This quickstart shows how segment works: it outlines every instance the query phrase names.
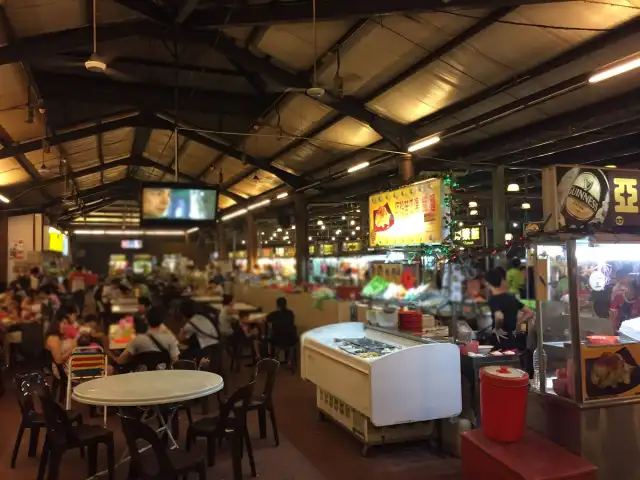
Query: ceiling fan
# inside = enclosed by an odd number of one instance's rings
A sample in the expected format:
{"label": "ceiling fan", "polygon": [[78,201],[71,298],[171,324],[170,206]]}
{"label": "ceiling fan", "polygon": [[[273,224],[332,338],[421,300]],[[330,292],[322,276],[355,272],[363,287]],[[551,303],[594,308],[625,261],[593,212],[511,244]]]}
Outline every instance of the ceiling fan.
{"label": "ceiling fan", "polygon": [[98,54],[97,35],[97,1],[93,0],[93,22],[92,20],[93,46],[92,53],[89,58],[83,61],[81,58],[75,58],[71,54],[54,56],[38,59],[38,63],[46,65],[50,65],[55,68],[58,67],[76,69],[83,66],[86,71],[96,74],[105,75],[123,81],[134,81],[138,78],[134,75],[130,75],[117,69],[109,65],[109,59]]}

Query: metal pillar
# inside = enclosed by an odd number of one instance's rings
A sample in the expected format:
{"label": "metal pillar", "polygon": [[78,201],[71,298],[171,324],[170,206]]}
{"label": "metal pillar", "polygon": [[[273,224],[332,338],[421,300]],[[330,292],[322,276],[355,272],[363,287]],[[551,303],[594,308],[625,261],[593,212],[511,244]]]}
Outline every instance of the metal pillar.
{"label": "metal pillar", "polygon": [[309,276],[309,251],[308,228],[309,222],[306,198],[300,194],[296,194],[294,198],[295,221],[296,229],[296,284],[300,286],[308,282]]}
{"label": "metal pillar", "polygon": [[250,211],[247,215],[247,238],[246,243],[247,247],[247,251],[248,271],[252,271],[257,263],[258,253],[258,244],[257,231],[253,214]]}
{"label": "metal pillar", "polygon": [[492,173],[492,221],[493,233],[492,240],[493,245],[501,245],[505,243],[506,225],[506,197],[505,174],[504,166],[498,166]]}
{"label": "metal pillar", "polygon": [[406,154],[399,158],[399,172],[401,177],[404,184],[408,184],[413,180],[415,171],[414,170],[414,165],[413,160],[411,154]]}

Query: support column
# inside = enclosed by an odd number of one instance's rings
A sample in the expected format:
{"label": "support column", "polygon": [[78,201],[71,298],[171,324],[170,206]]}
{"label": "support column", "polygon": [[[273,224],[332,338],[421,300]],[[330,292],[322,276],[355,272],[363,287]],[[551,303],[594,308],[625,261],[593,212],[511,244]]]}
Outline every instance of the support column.
{"label": "support column", "polygon": [[506,196],[505,173],[503,166],[498,166],[492,173],[492,226],[493,232],[492,241],[493,245],[501,245],[505,243],[506,223]]}
{"label": "support column", "polygon": [[399,172],[401,177],[404,184],[408,184],[413,180],[414,176],[414,165],[412,155],[408,153],[403,156],[399,158]]}
{"label": "support column", "polygon": [[9,240],[8,221],[8,217],[6,213],[0,213],[0,249],[3,253],[0,257],[0,288],[4,289],[8,286],[9,280]]}
{"label": "support column", "polygon": [[248,270],[250,273],[254,268],[257,263],[258,255],[258,233],[256,228],[255,221],[253,214],[250,211],[247,215],[247,238],[246,242],[247,248]]}
{"label": "support column", "polygon": [[300,286],[308,282],[309,278],[309,251],[308,228],[309,223],[307,205],[306,199],[300,194],[296,194],[294,197],[295,223],[296,227],[296,285]]}
{"label": "support column", "polygon": [[219,260],[225,261],[229,259],[228,252],[226,234],[223,222],[219,222],[217,225],[217,234],[218,256]]}

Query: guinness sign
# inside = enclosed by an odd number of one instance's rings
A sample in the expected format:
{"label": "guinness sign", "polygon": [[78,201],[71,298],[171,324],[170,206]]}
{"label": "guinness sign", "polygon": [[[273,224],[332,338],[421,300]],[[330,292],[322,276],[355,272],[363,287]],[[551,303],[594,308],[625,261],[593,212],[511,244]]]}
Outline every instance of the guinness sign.
{"label": "guinness sign", "polygon": [[560,213],[560,226],[578,226],[590,223],[604,223],[609,207],[609,183],[607,178],[600,169],[591,169],[571,168],[562,176],[558,186],[558,199],[561,206]]}

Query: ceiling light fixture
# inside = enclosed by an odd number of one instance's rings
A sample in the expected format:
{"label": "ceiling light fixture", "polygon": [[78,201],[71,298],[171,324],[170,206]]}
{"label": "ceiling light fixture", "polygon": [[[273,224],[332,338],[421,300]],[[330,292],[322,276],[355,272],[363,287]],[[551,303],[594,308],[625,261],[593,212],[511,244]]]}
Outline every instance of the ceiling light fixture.
{"label": "ceiling light fixture", "polygon": [[472,209],[469,213],[469,215],[473,216],[477,216],[478,214],[478,210],[476,209]]}
{"label": "ceiling light fixture", "polygon": [[347,217],[343,215],[341,218],[343,220],[347,219],[345,218]]}
{"label": "ceiling light fixture", "polygon": [[278,233],[282,232],[282,228],[278,228],[277,231]]}
{"label": "ceiling light fixture", "polygon": [[606,165],[605,168],[614,169],[618,167],[615,165]]}
{"label": "ceiling light fixture", "polygon": [[318,227],[319,226],[323,225],[323,221],[322,220],[318,220],[317,223]]}
{"label": "ceiling light fixture", "polygon": [[199,227],[194,227],[192,228],[187,230],[186,233],[189,234],[194,233],[198,231],[199,231]]}
{"label": "ceiling light fixture", "polygon": [[321,230],[325,230],[326,229],[325,225],[322,225],[321,228]]}
{"label": "ceiling light fixture", "polygon": [[350,223],[350,225],[355,225],[356,221],[355,223],[355,220],[351,220]]}
{"label": "ceiling light fixture", "polygon": [[435,144],[441,140],[439,136],[431,136],[433,137],[428,137],[421,140],[409,146],[407,150],[411,153],[422,149]]}
{"label": "ceiling light fixture", "polygon": [[238,210],[235,212],[222,216],[221,219],[222,221],[226,221],[245,214],[249,211],[245,208],[242,209]]}
{"label": "ceiling light fixture", "polygon": [[272,201],[269,199],[267,199],[254,204],[247,207],[248,210],[252,210],[269,204]]}
{"label": "ceiling light fixture", "polygon": [[369,166],[369,162],[363,162],[353,166],[348,169],[348,173],[352,173],[365,168]]}
{"label": "ceiling light fixture", "polygon": [[476,201],[470,201],[468,205],[470,209],[471,208],[477,208],[478,204]]}
{"label": "ceiling light fixture", "polygon": [[520,190],[520,188],[518,184],[516,183],[512,183],[507,186],[507,191],[510,192],[519,192]]}
{"label": "ceiling light fixture", "polygon": [[513,240],[513,234],[511,233],[506,233],[505,236],[505,241],[509,241]]}
{"label": "ceiling light fixture", "polygon": [[531,208],[531,207],[530,203],[526,202],[525,202],[521,204],[521,208],[524,210],[527,210]]}
{"label": "ceiling light fixture", "polygon": [[516,228],[519,226],[518,222],[513,222],[512,225],[515,229]]}
{"label": "ceiling light fixture", "polygon": [[334,241],[335,241],[335,237],[331,237],[331,240]]}
{"label": "ceiling light fixture", "polygon": [[6,196],[0,194],[0,201],[7,204],[11,202],[10,201]]}
{"label": "ceiling light fixture", "polygon": [[593,75],[588,79],[589,83],[597,83],[602,81],[627,72],[640,67],[640,57],[624,62],[612,67],[606,69],[600,72]]}
{"label": "ceiling light fixture", "polygon": [[277,195],[276,199],[282,199],[288,197],[288,193],[287,192],[283,192],[285,193],[282,193],[278,195]]}

